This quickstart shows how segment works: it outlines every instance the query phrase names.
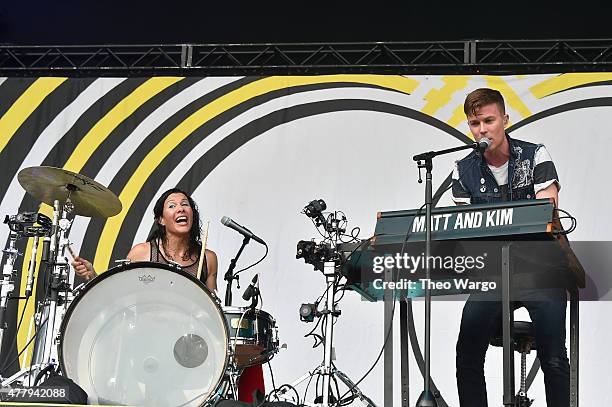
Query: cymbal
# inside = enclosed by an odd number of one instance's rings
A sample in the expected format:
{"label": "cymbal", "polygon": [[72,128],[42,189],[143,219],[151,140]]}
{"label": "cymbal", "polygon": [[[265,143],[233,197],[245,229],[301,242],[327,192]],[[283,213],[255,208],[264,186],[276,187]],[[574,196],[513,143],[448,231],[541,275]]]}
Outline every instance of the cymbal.
{"label": "cymbal", "polygon": [[118,214],[122,209],[122,205],[118,197],[111,191],[97,182],[85,176],[59,168],[46,166],[23,168],[18,174],[18,180],[22,187],[34,198],[52,206],[57,199],[62,205],[68,197],[74,206],[73,214],[89,217],[97,217],[106,218]]}

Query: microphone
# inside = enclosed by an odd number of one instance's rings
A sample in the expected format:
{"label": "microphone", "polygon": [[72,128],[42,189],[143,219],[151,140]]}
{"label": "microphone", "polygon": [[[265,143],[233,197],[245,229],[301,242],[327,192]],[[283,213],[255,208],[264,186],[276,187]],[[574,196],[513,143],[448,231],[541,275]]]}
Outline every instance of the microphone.
{"label": "microphone", "polygon": [[221,220],[222,224],[236,231],[244,236],[252,239],[256,241],[261,244],[266,245],[266,244],[263,240],[252,233],[251,231],[235,222],[230,218],[224,215]]}
{"label": "microphone", "polygon": [[254,295],[256,295],[257,290],[256,286],[258,279],[258,274],[255,274],[250,285],[247,288],[243,294],[242,297],[245,301],[249,301]]}
{"label": "microphone", "polygon": [[492,143],[491,139],[484,137],[483,137],[476,143],[474,143],[474,148],[480,150],[478,151],[483,152],[486,150],[490,147]]}

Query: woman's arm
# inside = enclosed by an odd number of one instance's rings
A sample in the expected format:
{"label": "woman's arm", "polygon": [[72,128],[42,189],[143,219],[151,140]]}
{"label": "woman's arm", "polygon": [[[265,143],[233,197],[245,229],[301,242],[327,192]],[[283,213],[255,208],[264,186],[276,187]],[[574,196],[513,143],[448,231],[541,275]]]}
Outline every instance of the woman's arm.
{"label": "woman's arm", "polygon": [[149,242],[143,242],[145,243],[140,243],[136,245],[131,249],[127,255],[127,259],[134,262],[139,261],[149,261],[151,254],[151,246]]}
{"label": "woman's arm", "polygon": [[210,250],[206,250],[205,254],[206,258],[207,270],[207,276],[206,285],[209,290],[213,291],[217,291],[217,279],[218,263],[216,253]]}

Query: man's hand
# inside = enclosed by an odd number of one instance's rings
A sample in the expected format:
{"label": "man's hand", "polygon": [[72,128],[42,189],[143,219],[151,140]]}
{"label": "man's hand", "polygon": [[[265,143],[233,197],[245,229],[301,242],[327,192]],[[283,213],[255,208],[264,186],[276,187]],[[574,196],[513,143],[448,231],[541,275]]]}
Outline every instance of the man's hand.
{"label": "man's hand", "polygon": [[559,208],[558,197],[558,188],[556,182],[554,182],[546,188],[537,192],[536,194],[536,198],[538,199],[547,198],[552,198],[554,201],[555,208]]}
{"label": "man's hand", "polygon": [[89,280],[97,276],[95,271],[91,262],[78,256],[76,256],[71,264],[75,271],[76,275],[87,280]]}

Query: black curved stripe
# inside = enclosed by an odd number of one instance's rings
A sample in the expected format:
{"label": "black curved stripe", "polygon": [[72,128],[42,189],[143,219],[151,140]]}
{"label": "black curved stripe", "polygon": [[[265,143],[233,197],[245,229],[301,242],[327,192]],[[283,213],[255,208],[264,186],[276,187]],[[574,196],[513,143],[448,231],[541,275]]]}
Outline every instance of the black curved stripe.
{"label": "black curved stripe", "polygon": [[[212,91],[198,98],[180,110],[169,118],[150,134],[147,137],[118,171],[111,182],[107,187],[118,195],[121,192],[137,168],[147,155],[168,133],[200,108],[224,95],[245,85],[259,79],[254,77],[239,79]],[[92,218],[89,223],[81,246],[80,254],[83,258],[93,259],[100,235],[107,220]],[[125,257],[126,251],[121,257]]]}
{"label": "black curved stripe", "polygon": [[38,78],[7,78],[0,86],[0,117],[2,117],[16,101]]}
{"label": "black curved stripe", "polygon": [[577,101],[571,102],[548,109],[534,114],[509,127],[506,131],[509,133],[522,127],[541,119],[558,114],[574,110],[593,107],[601,107],[612,106],[612,97],[603,97],[599,98],[585,99]]}
{"label": "black curved stripe", "polygon": [[546,97],[562,93],[568,91],[582,88],[586,88],[598,86],[608,86],[612,85],[612,80],[608,80],[606,81],[600,81],[583,84],[575,86],[565,89],[554,92],[548,95],[546,95]]}
{"label": "black curved stripe", "polygon": [[[191,194],[209,173],[224,159],[247,142],[275,127],[298,119],[331,112],[361,110],[388,113],[414,119],[428,124],[441,130],[466,143],[471,141],[467,136],[445,123],[418,111],[384,102],[354,99],[340,99],[302,104],[273,112],[249,123],[226,137],[196,161],[189,171],[179,182],[177,186]],[[137,201],[128,211],[126,218],[122,226],[112,254],[113,259],[119,258],[126,253],[134,239],[139,224],[142,218],[149,215],[143,213],[150,202],[154,199],[154,195],[161,185],[164,178],[171,170],[174,162],[181,159],[192,145],[210,133],[210,128],[206,124],[195,132],[194,136],[187,139],[168,155],[164,161],[156,169],[146,182]]]}
{"label": "black curved stripe", "polygon": [[50,94],[45,98],[42,102],[17,130],[5,148],[2,153],[2,157],[9,158],[3,160],[3,170],[0,174],[0,191],[6,191],[12,181],[16,176],[20,166],[30,151],[40,135],[63,109],[77,98],[84,88],[89,85],[93,80],[92,79],[84,80],[67,80],[62,83]]}

